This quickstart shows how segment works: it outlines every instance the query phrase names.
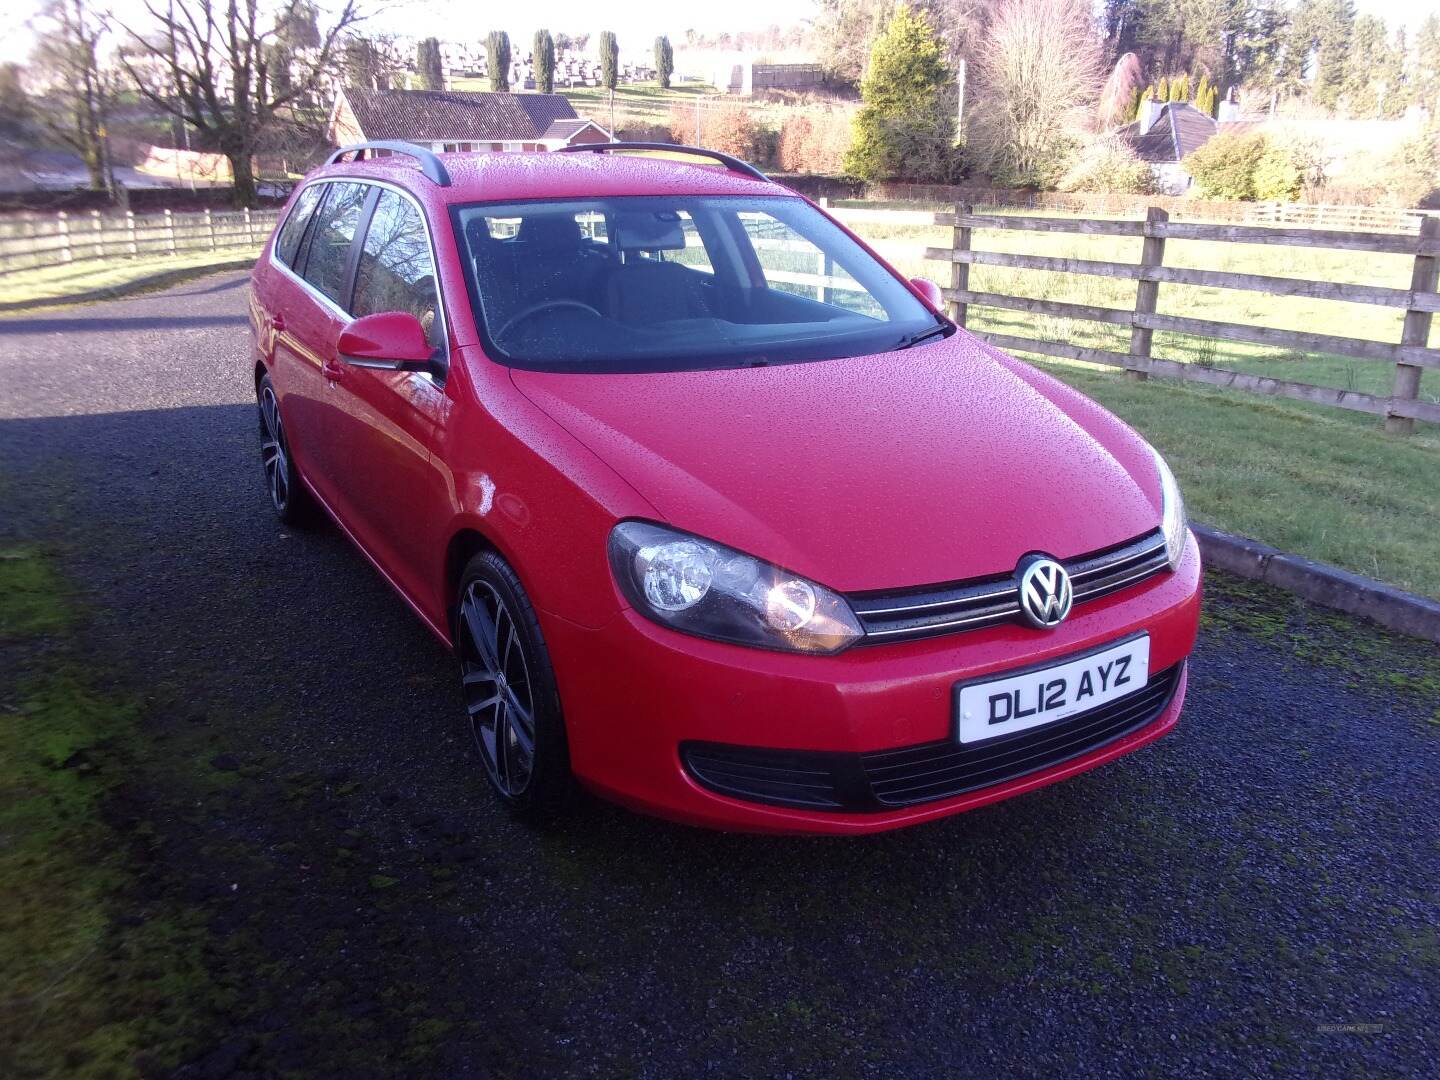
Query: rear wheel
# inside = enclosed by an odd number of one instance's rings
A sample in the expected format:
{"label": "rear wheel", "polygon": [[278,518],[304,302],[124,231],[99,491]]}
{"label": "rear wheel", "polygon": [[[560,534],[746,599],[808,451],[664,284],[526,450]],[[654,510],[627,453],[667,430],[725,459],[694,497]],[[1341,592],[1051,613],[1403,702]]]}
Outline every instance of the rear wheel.
{"label": "rear wheel", "polygon": [[309,519],[312,511],[311,500],[300,479],[289,450],[289,446],[274,389],[269,375],[264,375],[257,388],[261,441],[262,466],[273,509],[282,522],[292,525],[300,524]]}
{"label": "rear wheel", "polygon": [[574,791],[562,713],[553,670],[534,610],[515,572],[498,554],[486,551],[473,557],[462,574],[456,604],[456,641],[468,724],[489,782],[501,801],[517,816],[541,819],[569,803]]}

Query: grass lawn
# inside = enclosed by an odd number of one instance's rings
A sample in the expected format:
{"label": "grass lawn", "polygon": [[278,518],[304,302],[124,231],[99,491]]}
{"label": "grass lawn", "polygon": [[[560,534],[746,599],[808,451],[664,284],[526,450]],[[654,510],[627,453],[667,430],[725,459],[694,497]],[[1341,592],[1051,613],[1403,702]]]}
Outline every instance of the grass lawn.
{"label": "grass lawn", "polygon": [[1121,373],[1062,361],[1037,361],[1038,365],[1106,406],[1141,432],[1163,452],[1178,476],[1192,518],[1439,599],[1440,587],[1440,431],[1422,424],[1415,436],[1387,436],[1374,418],[1333,409],[1162,380],[1130,382]]}
{"label": "grass lawn", "polygon": [[105,288],[121,288],[136,280],[169,271],[200,270],[240,259],[259,252],[236,248],[213,252],[209,251],[175,256],[147,256],[86,261],[38,270],[17,271],[0,277],[0,303],[30,302],[68,296]]}
{"label": "grass lawn", "polygon": [[[1164,284],[1159,288],[1159,313],[1391,342],[1399,342],[1404,317],[1400,309],[1296,297],[1276,297],[1242,291]],[[1408,288],[1413,260],[1406,256],[1182,240],[1167,242],[1165,265]],[[1228,368],[1275,378],[1389,396],[1394,370],[1392,364],[1157,331],[1152,353],[1168,359]],[[1128,310],[1133,309],[1137,282],[989,266],[972,266],[971,289]],[[971,306],[969,324],[971,329],[1061,341],[1124,352],[1128,351],[1129,327]],[[1142,239],[976,229],[972,244],[980,250],[1139,263]],[[920,249],[925,245],[949,247],[950,229],[864,223],[855,228],[905,273],[949,283],[949,265],[922,259]],[[1440,402],[1440,370],[1429,369],[1422,376],[1421,399]]]}
{"label": "grass lawn", "polygon": [[[615,92],[614,113],[614,128],[668,124],[672,106],[693,105],[695,101],[722,96],[716,88],[708,84],[690,83],[663,89],[656,83],[637,83],[618,86]],[[567,98],[580,116],[592,119],[608,129],[612,127],[608,92],[602,87],[557,87],[556,92]],[[487,91],[491,88],[487,78],[460,78],[453,80],[453,89],[465,91]]]}

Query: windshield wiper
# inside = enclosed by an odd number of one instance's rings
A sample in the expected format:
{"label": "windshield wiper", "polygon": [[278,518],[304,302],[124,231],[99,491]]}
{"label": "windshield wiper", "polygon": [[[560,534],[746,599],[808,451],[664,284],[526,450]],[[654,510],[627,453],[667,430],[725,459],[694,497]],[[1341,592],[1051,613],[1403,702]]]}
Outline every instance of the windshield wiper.
{"label": "windshield wiper", "polygon": [[895,348],[900,349],[906,349],[922,343],[935,337],[946,333],[950,325],[943,323],[939,323],[927,329],[904,337]]}

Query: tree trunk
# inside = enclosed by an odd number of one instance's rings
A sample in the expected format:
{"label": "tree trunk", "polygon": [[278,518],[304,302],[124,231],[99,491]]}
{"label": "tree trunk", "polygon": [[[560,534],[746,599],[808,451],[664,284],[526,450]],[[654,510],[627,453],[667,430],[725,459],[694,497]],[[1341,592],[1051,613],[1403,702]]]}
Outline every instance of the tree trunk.
{"label": "tree trunk", "polygon": [[257,190],[255,177],[253,171],[251,156],[248,149],[235,152],[226,151],[226,156],[231,165],[233,178],[233,197],[237,208],[254,208],[257,204]]}

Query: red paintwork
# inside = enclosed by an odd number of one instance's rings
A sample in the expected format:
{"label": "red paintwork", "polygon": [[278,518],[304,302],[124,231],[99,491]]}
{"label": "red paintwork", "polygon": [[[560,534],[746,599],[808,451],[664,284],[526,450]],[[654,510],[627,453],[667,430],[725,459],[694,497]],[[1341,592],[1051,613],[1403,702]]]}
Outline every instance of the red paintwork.
{"label": "red paintwork", "polygon": [[584,155],[444,155],[453,186],[438,189],[400,158],[332,166],[314,174],[382,179],[415,195],[430,219],[450,337],[450,376],[439,386],[418,375],[335,364],[343,318],[320,305],[264,252],[254,273],[252,295],[257,365],[273,375],[294,457],[307,485],[431,629],[448,644],[454,546],[473,533],[512,562],[535,603],[558,676],[575,772],[590,789],[649,812],[710,827],[781,832],[866,832],[923,821],[1042,786],[1130,751],[1174,726],[1184,694],[1150,727],[1081,759],[970,795],[884,815],[832,815],[739,802],[699,789],[682,773],[676,748],[681,738],[816,749],[869,750],[939,739],[951,729],[950,692],[955,681],[1077,653],[1140,629],[1150,633],[1153,671],[1185,658],[1194,645],[1200,594],[1200,559],[1192,538],[1178,570],[1079,608],[1053,632],[1012,626],[819,656],[790,655],[705,641],[662,628],[625,607],[606,560],[606,538],[621,517],[650,518],[724,542],[844,591],[891,589],[1009,571],[1030,550],[1066,558],[1128,539],[1158,524],[1160,492],[1149,449],[1131,429],[1067,386],[961,333],[903,352],[822,362],[720,371],[581,376],[510,369],[488,360],[479,341],[448,216],[448,203],[655,193],[797,195],[718,169],[665,160]]}
{"label": "red paintwork", "polygon": [[430,359],[432,352],[423,327],[415,316],[407,312],[382,312],[361,317],[348,324],[340,334],[337,343],[337,353],[342,356],[377,361],[393,361],[403,363],[422,363]]}

